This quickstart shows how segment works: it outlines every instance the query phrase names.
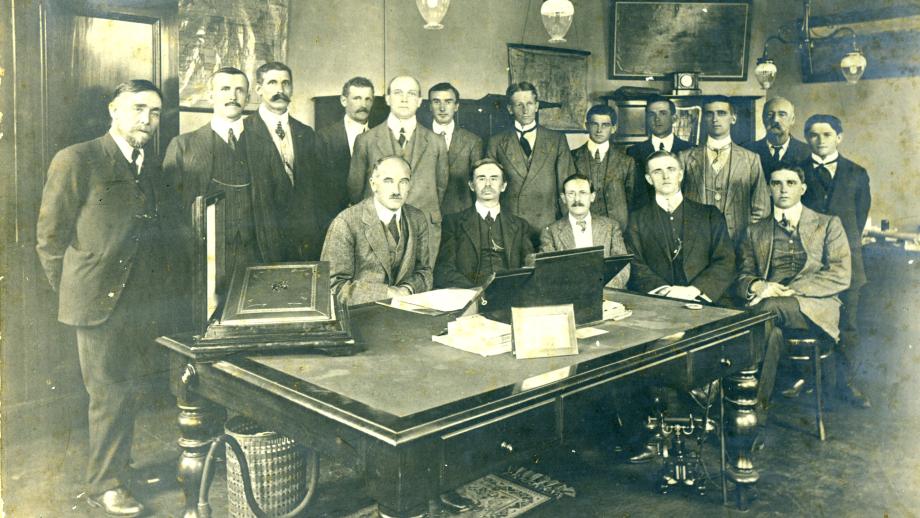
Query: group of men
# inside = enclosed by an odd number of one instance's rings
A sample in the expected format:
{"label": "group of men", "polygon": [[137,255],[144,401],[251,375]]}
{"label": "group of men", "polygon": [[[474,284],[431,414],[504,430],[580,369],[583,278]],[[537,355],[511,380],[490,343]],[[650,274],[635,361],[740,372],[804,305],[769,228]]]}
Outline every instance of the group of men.
{"label": "group of men", "polygon": [[[112,130],[99,138],[62,149],[51,163],[39,215],[37,251],[48,278],[59,297],[59,320],[76,328],[82,373],[90,399],[89,502],[112,514],[132,517],[144,509],[126,488],[136,402],[136,379],[149,371],[150,338],[187,312],[190,208],[196,196],[224,192],[224,243],[229,267],[280,261],[328,260],[333,293],[340,304],[356,304],[443,287],[477,287],[494,272],[522,266],[530,253],[603,245],[605,255],[634,254],[633,263],[609,284],[678,299],[749,306],[778,314],[764,363],[763,404],[768,401],[784,329],[812,329],[843,340],[844,360],[852,360],[858,288],[865,281],[858,248],[870,201],[866,171],[837,155],[843,127],[836,117],[816,114],[805,125],[807,145],[791,137],[794,112],[790,101],[775,97],[763,107],[767,138],[753,143],[751,152],[731,141],[731,127],[737,121],[729,98],[714,96],[702,107],[708,142],[697,148],[673,135],[676,107],[667,97],[650,98],[645,111],[650,138],[623,151],[612,144],[618,114],[605,104],[592,107],[586,115],[587,143],[571,152],[564,135],[538,124],[538,89],[526,82],[511,84],[505,93],[514,128],[492,136],[487,142],[456,124],[461,94],[449,83],[437,83],[426,92],[434,122],[426,128],[415,117],[423,102],[420,81],[408,75],[391,78],[384,94],[390,112],[385,122],[368,128],[375,90],[372,82],[359,76],[346,82],[340,95],[345,117],[318,132],[289,115],[294,76],[286,65],[272,61],[257,68],[258,112],[243,118],[250,91],[249,78],[237,68],[219,68],[209,80],[214,114],[207,125],[170,141],[162,165],[144,147],[157,130],[163,100],[158,88],[146,80],[133,80],[119,85],[109,106]],[[846,363],[851,397],[869,403],[852,382],[855,363]],[[843,296],[844,326],[838,333],[839,294]]]}

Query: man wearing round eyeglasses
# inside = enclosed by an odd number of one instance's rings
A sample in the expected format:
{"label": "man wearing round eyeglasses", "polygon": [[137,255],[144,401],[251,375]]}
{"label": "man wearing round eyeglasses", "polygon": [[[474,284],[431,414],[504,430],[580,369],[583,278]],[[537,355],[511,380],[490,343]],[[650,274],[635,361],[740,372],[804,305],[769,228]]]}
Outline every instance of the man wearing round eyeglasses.
{"label": "man wearing round eyeglasses", "polygon": [[448,185],[449,169],[447,149],[444,139],[427,128],[417,123],[416,113],[421,104],[421,88],[418,80],[411,76],[397,76],[392,79],[387,88],[385,98],[390,110],[387,121],[356,137],[347,183],[350,202],[356,204],[371,195],[369,179],[373,165],[381,158],[390,155],[401,157],[410,164],[412,173],[412,188],[406,202],[420,209],[428,216],[430,246],[429,257],[433,266],[437,254],[441,231],[441,204]]}
{"label": "man wearing round eyeglasses", "polygon": [[442,238],[435,271],[435,287],[451,287],[470,288],[480,286],[495,272],[523,266],[526,256],[533,252],[528,222],[502,208],[499,198],[508,186],[507,171],[495,160],[487,158],[474,162],[468,187],[475,195],[476,200],[473,207],[445,217]]}
{"label": "man wearing round eyeglasses", "polygon": [[[541,252],[546,252],[596,246],[604,246],[604,257],[627,254],[620,225],[616,220],[592,212],[592,206],[596,199],[596,192],[593,184],[587,176],[577,173],[570,176],[563,181],[563,189],[562,200],[568,212],[567,216],[560,219],[546,227],[541,233]],[[607,285],[613,288],[625,288],[629,275],[629,265],[614,277]]]}

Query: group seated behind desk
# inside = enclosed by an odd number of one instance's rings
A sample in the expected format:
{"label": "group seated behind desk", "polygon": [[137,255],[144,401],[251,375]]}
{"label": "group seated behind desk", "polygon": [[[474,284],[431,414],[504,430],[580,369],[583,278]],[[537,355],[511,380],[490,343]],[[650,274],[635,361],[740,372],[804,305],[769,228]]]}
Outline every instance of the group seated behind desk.
{"label": "group seated behind desk", "polygon": [[624,379],[630,383],[666,383],[685,388],[725,378],[730,480],[735,483],[738,506],[746,507],[748,491],[759,478],[749,458],[755,420],[756,372],[767,315],[716,307],[688,310],[683,302],[608,289],[604,297],[621,303],[634,312],[630,318],[594,325],[609,333],[579,341],[579,355],[519,360],[508,354],[484,358],[435,343],[430,336],[443,330],[451,316],[431,317],[374,304],[352,307],[353,334],[366,350],[353,356],[333,357],[298,354],[235,357],[210,363],[194,360],[190,336],[162,337],[157,342],[173,350],[173,386],[179,401],[182,455],[179,472],[186,496],[186,516],[194,516],[202,465],[209,441],[221,425],[208,401],[245,415],[326,455],[358,458],[365,468],[367,491],[387,516],[413,516],[426,508],[428,500],[513,460],[568,439],[565,423],[579,417],[565,413],[579,406],[565,404],[587,395],[610,392],[611,383]]}

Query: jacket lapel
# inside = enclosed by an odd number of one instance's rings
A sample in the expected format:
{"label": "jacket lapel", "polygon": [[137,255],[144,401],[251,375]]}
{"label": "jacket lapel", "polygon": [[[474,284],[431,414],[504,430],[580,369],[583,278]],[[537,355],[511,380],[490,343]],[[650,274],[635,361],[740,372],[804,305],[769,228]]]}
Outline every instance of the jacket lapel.
{"label": "jacket lapel", "polygon": [[[550,147],[549,136],[547,132],[543,127],[538,125],[536,131],[536,139],[531,158],[530,170],[540,171],[552,153]],[[523,150],[521,150],[522,154],[523,156]]]}
{"label": "jacket lapel", "polygon": [[407,239],[405,249],[402,260],[400,264],[399,271],[396,277],[393,281],[393,284],[399,284],[414,269],[415,259],[415,233],[413,226],[409,220],[407,211],[404,209],[402,212],[402,218],[405,218],[407,233]]}
{"label": "jacket lapel", "polygon": [[772,234],[773,226],[773,216],[765,220],[766,224],[756,224],[749,227],[752,234],[752,239],[755,246],[755,259],[760,268],[763,277],[768,279],[771,268],[771,262],[773,247],[773,238]]}
{"label": "jacket lapel", "polygon": [[[592,244],[595,246],[604,246],[605,257],[610,253],[609,247],[610,237],[612,232],[611,227],[605,219],[592,217]],[[570,224],[568,228],[572,228]]]}
{"label": "jacket lapel", "polygon": [[411,170],[415,171],[422,156],[424,156],[425,151],[429,143],[429,137],[431,134],[427,131],[418,123],[412,138],[416,139],[412,146],[412,153],[410,160]]}
{"label": "jacket lapel", "polygon": [[506,136],[507,138],[503,139],[502,146],[504,152],[510,161],[512,173],[518,176],[523,180],[526,180],[528,171],[526,158],[516,137],[516,132],[513,128]]}
{"label": "jacket lapel", "polygon": [[559,250],[568,250],[575,247],[575,243],[574,234],[570,223],[568,219],[568,214],[560,221],[560,225],[557,229],[557,234],[560,245]]}
{"label": "jacket lapel", "polygon": [[710,227],[708,224],[703,225],[704,215],[702,211],[698,211],[696,206],[691,203],[687,203],[688,200],[684,199],[682,203],[683,207],[683,241],[681,245],[683,249],[681,253],[685,259],[684,262],[685,270],[688,263],[687,258],[691,257],[694,250],[703,239],[700,235],[705,229],[707,232]]}
{"label": "jacket lapel", "polygon": [[514,241],[516,236],[521,234],[511,227],[515,222],[506,216],[505,212],[500,212],[497,219],[501,219],[502,239],[502,243],[504,243],[504,248],[503,253],[506,260],[506,264],[510,267],[515,264],[512,259],[510,251],[519,249],[519,244]]}
{"label": "jacket lapel", "polygon": [[[728,189],[726,195],[725,206],[730,208],[735,193],[735,189],[733,189],[732,176],[734,172],[747,166],[744,154],[740,151],[742,148],[733,142],[730,146],[730,154],[727,174],[726,185],[728,185]],[[748,182],[740,182],[743,187]]]}
{"label": "jacket lapel", "polygon": [[[823,259],[824,240],[819,230],[819,221],[807,207],[803,207],[798,226],[799,237],[806,252],[806,265],[816,259],[820,263]],[[798,275],[800,275],[808,268],[804,266]]]}
{"label": "jacket lapel", "polygon": [[362,221],[365,226],[365,236],[369,245],[381,266],[386,273],[387,279],[393,280],[389,258],[389,249],[383,227],[374,208],[373,199],[366,199],[364,202],[364,212],[362,217]]}
{"label": "jacket lapel", "polygon": [[373,129],[377,131],[372,136],[374,143],[378,150],[379,156],[390,156],[395,154],[399,154],[393,142],[389,127],[384,122]]}
{"label": "jacket lapel", "polygon": [[701,186],[702,180],[702,175],[705,174],[705,146],[700,146],[690,150],[687,154],[686,164],[684,165],[685,171],[683,191],[688,194],[702,200],[702,190]]}
{"label": "jacket lapel", "polygon": [[459,222],[464,233],[470,241],[476,254],[477,260],[481,255],[481,245],[479,237],[478,221],[479,216],[474,206],[473,208],[466,209],[468,214]]}

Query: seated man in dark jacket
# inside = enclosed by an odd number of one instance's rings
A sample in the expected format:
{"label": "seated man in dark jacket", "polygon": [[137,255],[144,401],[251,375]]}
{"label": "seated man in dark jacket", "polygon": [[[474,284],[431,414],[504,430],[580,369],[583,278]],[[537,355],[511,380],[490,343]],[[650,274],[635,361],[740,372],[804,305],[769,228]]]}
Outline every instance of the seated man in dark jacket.
{"label": "seated man in dark jacket", "polygon": [[495,272],[524,266],[525,257],[534,251],[529,236],[529,225],[525,220],[501,209],[500,196],[507,186],[507,173],[497,161],[487,158],[473,164],[469,185],[476,198],[474,206],[444,218],[440,247],[434,273],[435,288],[455,287],[468,288],[480,286]]}

